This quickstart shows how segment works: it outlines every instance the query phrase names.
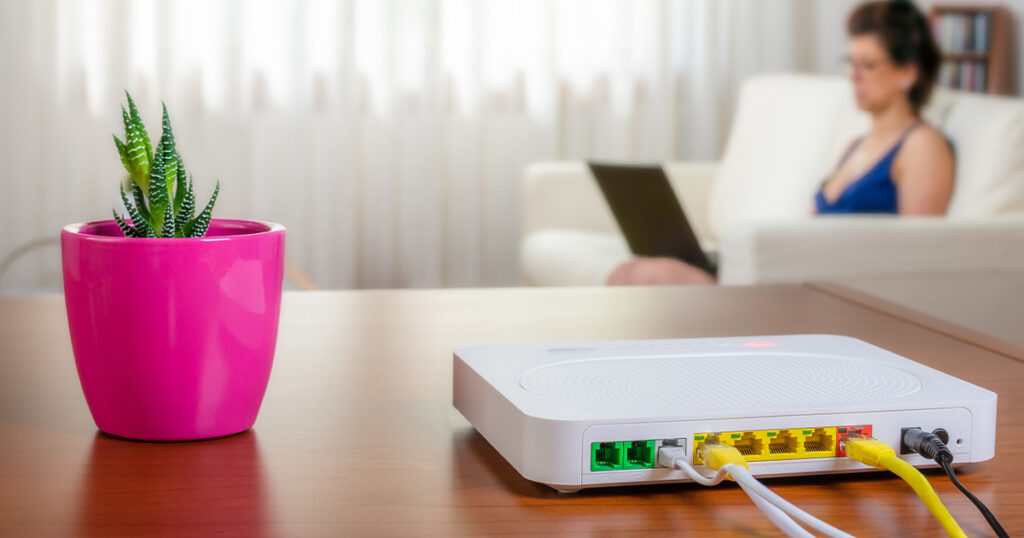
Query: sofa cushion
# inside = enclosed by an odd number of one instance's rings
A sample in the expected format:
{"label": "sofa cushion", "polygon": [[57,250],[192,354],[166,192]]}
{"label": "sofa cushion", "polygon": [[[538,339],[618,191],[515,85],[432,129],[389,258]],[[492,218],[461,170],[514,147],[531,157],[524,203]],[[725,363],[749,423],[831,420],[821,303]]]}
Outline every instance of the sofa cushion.
{"label": "sofa cushion", "polygon": [[1024,100],[962,93],[957,96],[941,128],[954,144],[956,155],[956,177],[953,197],[948,212],[949,217],[972,217],[1024,211]]}
{"label": "sofa cushion", "polygon": [[807,216],[813,209],[813,197],[816,190],[834,167],[839,156],[853,138],[866,129],[867,120],[855,107],[848,82],[841,78],[798,75],[766,75],[750,79],[742,87],[737,110],[719,172],[711,190],[709,212],[709,234],[719,239],[728,227],[750,221],[785,220]]}

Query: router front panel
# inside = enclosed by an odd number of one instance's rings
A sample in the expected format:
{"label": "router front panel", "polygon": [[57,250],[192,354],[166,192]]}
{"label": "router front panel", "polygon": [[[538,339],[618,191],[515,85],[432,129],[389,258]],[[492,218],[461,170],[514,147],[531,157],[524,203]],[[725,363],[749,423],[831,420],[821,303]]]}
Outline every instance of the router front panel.
{"label": "router front panel", "polygon": [[[790,335],[784,336],[481,346],[459,348],[454,357],[454,404],[473,425],[524,477],[565,491],[586,487],[686,480],[682,472],[657,467],[653,456],[664,442],[684,446],[691,463],[701,466],[698,445],[709,440],[732,445],[743,453],[754,475],[770,476],[845,472],[870,469],[843,456],[839,442],[845,434],[860,431],[898,448],[902,428],[946,429],[957,463],[986,460],[994,455],[996,394],[857,339],[832,335]],[[905,460],[915,465],[929,464],[918,455],[905,455]]]}

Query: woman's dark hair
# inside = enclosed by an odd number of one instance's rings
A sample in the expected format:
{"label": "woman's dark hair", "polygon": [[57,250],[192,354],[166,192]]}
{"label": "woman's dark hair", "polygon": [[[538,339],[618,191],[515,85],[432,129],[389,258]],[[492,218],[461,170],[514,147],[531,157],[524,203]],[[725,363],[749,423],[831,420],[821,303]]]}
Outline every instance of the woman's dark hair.
{"label": "woman's dark hair", "polygon": [[915,110],[919,112],[922,106],[927,102],[937,78],[941,60],[941,53],[933,38],[930,26],[926,17],[912,1],[907,0],[870,1],[859,6],[850,14],[847,25],[850,36],[875,35],[887,51],[893,63],[900,66],[912,64],[917,67],[918,79],[908,92],[909,99]]}

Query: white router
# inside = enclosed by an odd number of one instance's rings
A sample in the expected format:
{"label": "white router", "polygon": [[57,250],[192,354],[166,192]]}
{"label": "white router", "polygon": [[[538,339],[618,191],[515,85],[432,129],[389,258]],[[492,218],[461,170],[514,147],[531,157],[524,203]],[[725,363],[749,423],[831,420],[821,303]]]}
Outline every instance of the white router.
{"label": "white router", "polygon": [[[985,461],[994,456],[997,394],[854,338],[832,335],[773,336],[459,347],[454,354],[454,406],[523,477],[567,492],[589,487],[689,481],[682,471],[657,466],[656,451],[663,443],[684,446],[690,462],[707,475],[712,474],[694,449],[709,440],[735,445],[750,463],[751,473],[759,477],[852,472],[874,469],[845,457],[839,440],[850,432],[865,432],[895,448],[899,446],[903,428],[945,429],[956,463]],[[935,464],[914,453],[900,456],[917,467]]]}

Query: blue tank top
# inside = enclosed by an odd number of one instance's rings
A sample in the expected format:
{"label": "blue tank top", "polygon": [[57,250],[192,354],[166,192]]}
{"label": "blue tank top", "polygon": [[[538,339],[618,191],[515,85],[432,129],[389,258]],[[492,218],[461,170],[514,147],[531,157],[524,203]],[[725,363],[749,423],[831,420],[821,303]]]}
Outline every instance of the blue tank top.
{"label": "blue tank top", "polygon": [[[824,182],[817,192],[815,199],[818,214],[866,213],[894,214],[898,213],[897,189],[891,174],[891,170],[893,162],[907,136],[923,122],[919,121],[911,125],[889,151],[871,168],[862,176],[848,185],[836,200],[830,203],[825,197],[823,190]],[[858,147],[863,139],[858,139],[841,160],[837,168],[841,167],[852,152]]]}

